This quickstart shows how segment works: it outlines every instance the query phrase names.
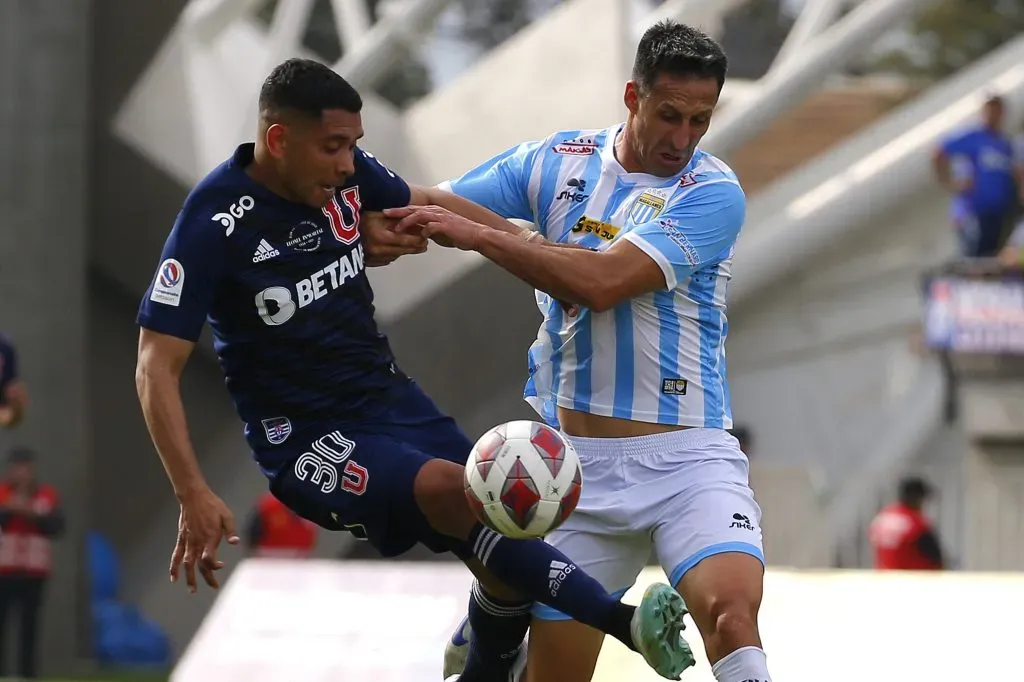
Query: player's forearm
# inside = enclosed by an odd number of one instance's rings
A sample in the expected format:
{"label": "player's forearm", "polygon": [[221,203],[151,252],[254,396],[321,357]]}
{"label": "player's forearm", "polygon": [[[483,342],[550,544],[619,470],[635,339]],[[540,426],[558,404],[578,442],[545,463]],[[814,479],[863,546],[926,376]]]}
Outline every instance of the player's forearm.
{"label": "player's forearm", "polygon": [[541,240],[526,241],[507,233],[491,229],[481,230],[476,250],[482,255],[529,284],[559,300],[580,305],[600,312],[603,308],[600,293],[604,284],[599,262],[601,255],[587,249],[565,246]]}
{"label": "player's forearm", "polygon": [[434,204],[473,221],[502,232],[521,237],[525,236],[530,231],[509,221],[488,209],[458,195],[435,188],[427,188],[425,192],[429,201]]}
{"label": "player's forearm", "polygon": [[140,365],[136,373],[136,385],[145,420],[153,442],[177,497],[182,500],[207,486],[199,466],[190,441],[185,413],[180,394],[179,379],[167,370]]}

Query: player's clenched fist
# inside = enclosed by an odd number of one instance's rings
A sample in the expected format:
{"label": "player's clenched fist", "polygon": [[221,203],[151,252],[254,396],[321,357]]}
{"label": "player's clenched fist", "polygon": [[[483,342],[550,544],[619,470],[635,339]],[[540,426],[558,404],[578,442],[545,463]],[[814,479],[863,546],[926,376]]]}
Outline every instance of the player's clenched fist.
{"label": "player's clenched fist", "polygon": [[220,540],[226,539],[229,544],[238,544],[240,540],[236,533],[234,517],[224,502],[208,488],[184,498],[181,504],[177,539],[172,555],[169,570],[171,583],[177,581],[180,569],[184,566],[187,587],[193,593],[197,590],[196,571],[197,567],[207,585],[216,590],[220,585],[213,573],[226,565],[216,558]]}
{"label": "player's clenched fist", "polygon": [[386,218],[379,212],[362,212],[360,223],[360,231],[366,256],[366,264],[371,267],[385,265],[404,255],[412,255],[422,253],[427,250],[427,243],[426,238],[418,234],[403,234],[395,230],[395,220]]}

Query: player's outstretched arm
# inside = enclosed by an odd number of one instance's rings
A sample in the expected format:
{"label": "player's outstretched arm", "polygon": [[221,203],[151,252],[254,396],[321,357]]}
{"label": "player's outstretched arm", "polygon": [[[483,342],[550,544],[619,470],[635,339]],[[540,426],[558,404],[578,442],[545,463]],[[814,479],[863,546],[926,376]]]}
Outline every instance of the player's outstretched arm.
{"label": "player's outstretched arm", "polygon": [[527,228],[516,225],[497,213],[474,202],[453,193],[434,187],[411,186],[409,206],[416,206],[436,205],[481,225],[522,238],[527,237],[534,232]]}
{"label": "player's outstretched arm", "polygon": [[194,592],[196,588],[195,570],[197,566],[206,583],[213,588],[220,586],[213,573],[224,565],[216,556],[218,545],[224,536],[231,545],[239,542],[230,510],[210,489],[203,476],[190,441],[185,413],[180,391],[180,378],[195,343],[143,328],[140,333],[136,374],[137,391],[147,427],[181,507],[177,540],[172,556],[169,572],[172,583],[177,580],[180,567],[184,565],[188,587]]}
{"label": "player's outstretched arm", "polygon": [[636,227],[603,252],[576,248],[561,248],[542,239],[525,239],[481,225],[437,207],[411,207],[389,211],[389,216],[423,226],[423,235],[435,240],[440,235],[461,249],[476,251],[519,278],[559,300],[603,312],[626,300],[657,290],[671,289],[696,270],[720,259],[733,246],[745,216],[745,197],[737,184],[723,182],[709,185],[708,189],[672,210],[664,217]]}

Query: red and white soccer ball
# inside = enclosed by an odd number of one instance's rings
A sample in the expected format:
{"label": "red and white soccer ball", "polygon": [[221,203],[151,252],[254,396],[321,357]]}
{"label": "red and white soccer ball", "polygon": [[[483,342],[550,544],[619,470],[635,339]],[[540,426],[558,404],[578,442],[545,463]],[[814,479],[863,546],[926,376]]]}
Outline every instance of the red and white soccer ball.
{"label": "red and white soccer ball", "polygon": [[475,514],[486,526],[506,536],[519,539],[542,537],[562,524],[575,509],[581,493],[582,477],[580,461],[572,445],[556,430],[544,424],[523,420],[501,424],[484,433],[476,443],[466,464],[465,483],[466,495]]}

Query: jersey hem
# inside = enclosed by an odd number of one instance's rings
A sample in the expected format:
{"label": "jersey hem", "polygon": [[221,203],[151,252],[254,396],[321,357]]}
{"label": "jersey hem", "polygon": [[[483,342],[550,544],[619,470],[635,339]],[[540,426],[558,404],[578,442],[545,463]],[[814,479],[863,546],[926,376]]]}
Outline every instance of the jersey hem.
{"label": "jersey hem", "polygon": [[[671,421],[659,420],[658,413],[644,411],[640,412],[632,411],[628,420],[646,423],[680,426],[691,428],[719,428],[727,430],[733,428],[734,424],[733,419],[723,417],[720,425],[709,425],[706,420],[686,419],[680,419]],[[545,403],[552,402],[559,407],[576,410],[589,414],[607,417],[616,417],[611,406],[596,405],[592,403],[586,410],[579,410],[569,398],[556,397],[552,400],[546,400],[540,396],[528,395],[523,398],[543,419],[544,415],[543,408]]]}
{"label": "jersey hem", "polygon": [[192,342],[198,342],[201,335],[201,330],[197,333],[193,335],[183,333],[171,323],[160,321],[160,319],[150,313],[143,312],[138,315],[137,321],[138,326],[159,333],[164,334]]}

